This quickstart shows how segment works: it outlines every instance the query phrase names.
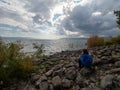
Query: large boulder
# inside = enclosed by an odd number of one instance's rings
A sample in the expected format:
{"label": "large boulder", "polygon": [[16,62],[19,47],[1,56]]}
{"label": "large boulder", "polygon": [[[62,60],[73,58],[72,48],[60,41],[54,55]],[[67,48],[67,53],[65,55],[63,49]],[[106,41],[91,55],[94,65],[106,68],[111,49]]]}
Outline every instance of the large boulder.
{"label": "large boulder", "polygon": [[120,67],[120,61],[116,61],[118,62],[115,62],[115,66],[118,67]]}
{"label": "large boulder", "polygon": [[62,81],[60,77],[58,76],[56,76],[52,78],[52,83],[55,90],[60,90],[62,85]]}
{"label": "large boulder", "polygon": [[72,67],[68,68],[65,72],[65,77],[70,80],[74,80],[75,79],[77,74],[76,75],[76,71],[75,67]]}
{"label": "large boulder", "polygon": [[81,75],[86,76],[88,76],[92,74],[93,72],[93,70],[89,68],[84,67],[84,69],[83,67],[80,71]]}
{"label": "large boulder", "polygon": [[101,83],[101,88],[107,90],[112,90],[113,80],[113,75],[106,75],[106,76],[102,78]]}
{"label": "large boulder", "polygon": [[46,81],[42,82],[41,81],[39,88],[40,86],[40,90],[48,90],[48,82]]}
{"label": "large boulder", "polygon": [[63,79],[62,82],[62,87],[65,88],[70,88],[72,83],[71,82],[71,81],[67,79]]}

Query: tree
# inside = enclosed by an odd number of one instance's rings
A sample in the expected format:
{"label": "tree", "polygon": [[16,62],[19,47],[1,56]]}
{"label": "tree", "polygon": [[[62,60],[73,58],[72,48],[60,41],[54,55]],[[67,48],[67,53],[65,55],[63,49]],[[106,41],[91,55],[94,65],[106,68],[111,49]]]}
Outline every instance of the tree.
{"label": "tree", "polygon": [[117,19],[116,23],[117,23],[119,30],[120,28],[120,10],[116,10],[118,11],[114,11],[115,16],[116,14]]}

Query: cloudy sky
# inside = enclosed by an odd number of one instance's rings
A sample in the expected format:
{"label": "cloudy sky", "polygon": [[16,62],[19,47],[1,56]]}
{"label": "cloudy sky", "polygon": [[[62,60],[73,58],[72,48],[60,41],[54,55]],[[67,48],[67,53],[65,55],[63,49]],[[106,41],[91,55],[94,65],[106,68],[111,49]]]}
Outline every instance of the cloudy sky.
{"label": "cloudy sky", "polygon": [[117,27],[116,21],[116,17],[113,13],[114,10],[120,10],[120,0],[0,0],[0,36],[15,37],[29,37],[43,39],[55,39],[68,37],[73,38],[84,37],[88,37],[96,34],[102,36],[115,36],[119,34],[120,34],[120,30]]}

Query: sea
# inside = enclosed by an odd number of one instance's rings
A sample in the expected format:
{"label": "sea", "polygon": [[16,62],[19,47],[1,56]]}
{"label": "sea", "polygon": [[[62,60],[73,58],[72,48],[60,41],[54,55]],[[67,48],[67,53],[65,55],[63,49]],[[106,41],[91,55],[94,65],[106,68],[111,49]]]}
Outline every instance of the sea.
{"label": "sea", "polygon": [[54,40],[38,39],[25,38],[21,38],[13,37],[15,38],[11,37],[13,38],[9,37],[6,37],[2,38],[3,41],[7,43],[19,41],[20,43],[23,47],[23,49],[21,51],[28,54],[32,54],[37,50],[35,49],[33,44],[39,45],[38,46],[42,44],[44,46],[43,50],[44,48],[44,54],[47,55],[51,55],[58,52],[65,51],[78,50],[84,48],[86,48],[86,45],[85,44],[87,40],[86,38],[66,38]]}

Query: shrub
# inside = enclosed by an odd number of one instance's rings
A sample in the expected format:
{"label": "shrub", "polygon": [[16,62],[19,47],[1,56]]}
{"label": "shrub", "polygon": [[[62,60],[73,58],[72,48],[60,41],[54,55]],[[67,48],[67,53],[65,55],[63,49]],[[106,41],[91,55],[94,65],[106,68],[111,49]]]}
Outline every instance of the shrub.
{"label": "shrub", "polygon": [[104,45],[104,38],[99,37],[96,35],[94,35],[90,37],[87,41],[87,46],[90,47],[100,46]]}
{"label": "shrub", "polygon": [[105,40],[105,45],[109,45],[116,44],[120,44],[120,35],[117,35],[119,36],[108,38],[110,39]]}
{"label": "shrub", "polygon": [[35,70],[34,61],[33,63],[32,57],[27,56],[23,53],[20,51],[22,47],[19,42],[12,43],[6,44],[0,39],[0,89],[4,87],[10,86],[13,82],[14,84],[14,81],[17,81],[22,79],[24,80],[28,78],[31,72]]}
{"label": "shrub", "polygon": [[34,43],[33,46],[34,49],[36,49],[36,51],[33,56],[36,58],[42,58],[46,57],[43,53],[45,52],[44,48],[44,44],[39,45],[39,44]]}
{"label": "shrub", "polygon": [[120,36],[119,34],[116,38],[116,41],[119,45],[120,43]]}

